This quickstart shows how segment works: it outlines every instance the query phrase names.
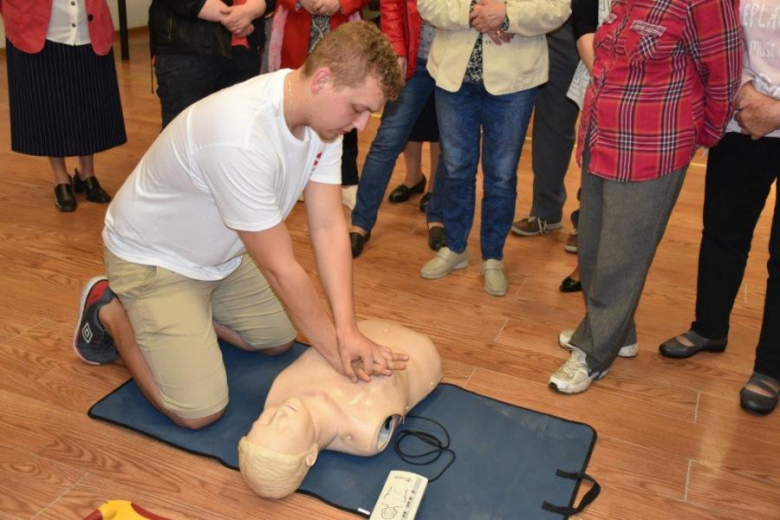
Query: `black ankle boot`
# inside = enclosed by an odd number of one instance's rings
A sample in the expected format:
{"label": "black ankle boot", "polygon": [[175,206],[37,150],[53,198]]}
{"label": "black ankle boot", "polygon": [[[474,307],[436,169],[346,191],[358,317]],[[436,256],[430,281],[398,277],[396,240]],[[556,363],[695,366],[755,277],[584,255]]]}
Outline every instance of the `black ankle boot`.
{"label": "black ankle boot", "polygon": [[82,180],[78,171],[76,168],[73,178],[73,188],[76,194],[84,192],[87,200],[91,202],[100,203],[107,203],[111,201],[111,197],[100,185],[96,177],[92,176]]}
{"label": "black ankle boot", "polygon": [[74,196],[71,183],[63,183],[55,186],[54,190],[56,207],[62,212],[74,212],[77,206],[77,202]]}

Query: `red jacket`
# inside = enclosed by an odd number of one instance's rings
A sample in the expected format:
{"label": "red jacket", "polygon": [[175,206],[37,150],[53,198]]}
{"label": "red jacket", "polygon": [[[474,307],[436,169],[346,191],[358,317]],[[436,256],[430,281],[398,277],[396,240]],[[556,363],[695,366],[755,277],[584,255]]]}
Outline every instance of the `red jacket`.
{"label": "red jacket", "polygon": [[[284,31],[282,46],[280,67],[285,68],[297,68],[303,65],[307,55],[311,26],[311,14],[303,8],[296,10],[295,6],[298,0],[278,0],[277,7],[282,5],[289,11]],[[361,9],[370,0],[339,0],[342,6],[341,11],[331,17],[331,30],[335,29],[342,24],[348,21],[349,16]]]}
{"label": "red jacket", "polygon": [[386,35],[397,55],[407,57],[407,79],[413,75],[416,65],[418,49],[420,44],[422,20],[417,9],[417,0],[381,0],[380,5],[382,32]]}
{"label": "red jacket", "polygon": [[[0,0],[0,14],[2,14],[5,32],[8,39],[15,47],[24,52],[34,54],[39,52],[43,49],[45,42],[52,10],[52,0]],[[105,55],[111,50],[114,36],[114,29],[109,8],[105,0],[85,0],[87,12],[87,19],[91,44],[96,54]]]}

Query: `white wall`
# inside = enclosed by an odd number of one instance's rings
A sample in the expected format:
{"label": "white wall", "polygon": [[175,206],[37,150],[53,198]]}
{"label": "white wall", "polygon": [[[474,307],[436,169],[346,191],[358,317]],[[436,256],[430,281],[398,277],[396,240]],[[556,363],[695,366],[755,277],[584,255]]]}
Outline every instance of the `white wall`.
{"label": "white wall", "polygon": [[[145,26],[148,21],[148,10],[152,0],[126,0],[128,27],[133,28]],[[117,0],[106,0],[111,10],[115,28],[118,32],[119,26]],[[5,48],[5,34],[4,27],[0,24],[0,48]]]}

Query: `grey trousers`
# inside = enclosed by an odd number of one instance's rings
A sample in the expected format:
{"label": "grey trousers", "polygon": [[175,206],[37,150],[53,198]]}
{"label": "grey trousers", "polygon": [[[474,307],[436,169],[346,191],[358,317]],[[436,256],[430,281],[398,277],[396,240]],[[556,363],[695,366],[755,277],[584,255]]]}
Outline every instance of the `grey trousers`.
{"label": "grey trousers", "polygon": [[575,140],[575,126],[579,111],[577,105],[565,96],[579,61],[570,19],[563,26],[547,35],[549,55],[549,81],[539,89],[534,111],[532,135],[533,140],[532,153],[532,167],[534,175],[532,208],[530,214],[554,223],[560,221],[566,197],[564,182]]}
{"label": "grey trousers", "polygon": [[634,317],[650,266],[684,182],[687,167],[653,180],[641,182],[620,182],[601,178],[587,172],[589,155],[586,150],[583,160],[581,196],[581,211],[579,219],[578,255],[587,312],[573,335],[571,343],[587,354],[586,360],[590,370],[603,371],[610,367],[622,346],[637,343]]}

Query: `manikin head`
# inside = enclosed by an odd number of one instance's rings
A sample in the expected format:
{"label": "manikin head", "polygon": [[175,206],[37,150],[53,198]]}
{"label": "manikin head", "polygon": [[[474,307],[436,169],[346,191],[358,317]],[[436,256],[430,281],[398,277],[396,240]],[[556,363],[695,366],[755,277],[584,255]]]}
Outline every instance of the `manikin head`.
{"label": "manikin head", "polygon": [[372,112],[381,110],[386,101],[397,99],[404,84],[397,62],[397,57],[387,39],[373,24],[366,22],[345,23],[321,40],[307,58],[302,70],[303,77],[309,82],[314,101],[308,124],[324,141],[331,141],[355,128],[363,130]]}
{"label": "manikin head", "polygon": [[302,401],[292,397],[279,406],[266,408],[257,420],[248,434],[239,441],[239,464],[241,472],[249,486],[260,496],[275,499],[282,498],[294,492],[300,485],[317,458],[319,447],[316,442],[316,429],[311,415]]}

